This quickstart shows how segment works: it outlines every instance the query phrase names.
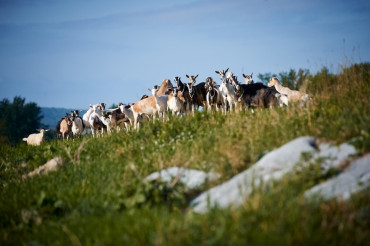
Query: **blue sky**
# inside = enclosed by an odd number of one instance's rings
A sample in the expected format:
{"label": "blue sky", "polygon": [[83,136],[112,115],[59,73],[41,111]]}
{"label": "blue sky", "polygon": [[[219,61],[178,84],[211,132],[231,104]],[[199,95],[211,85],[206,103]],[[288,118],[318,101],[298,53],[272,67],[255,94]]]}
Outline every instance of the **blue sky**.
{"label": "blue sky", "polygon": [[219,83],[219,76],[213,71],[228,68],[241,78],[243,73],[277,73],[294,69],[305,68],[315,72],[325,66],[333,72],[338,72],[340,66],[344,64],[370,61],[370,1],[280,0],[231,0],[225,1],[213,0],[196,1],[198,0],[114,1],[92,0],[88,1],[70,0],[0,0],[0,99],[5,98],[12,100],[14,96],[21,96],[43,107],[63,107],[85,109],[91,104],[104,102],[108,105],[120,102],[135,102],[144,94],[150,93],[146,90],[168,78],[172,80],[176,76],[180,76],[186,82],[186,74],[192,75],[199,74],[198,82],[204,81],[206,77],[211,76]]}

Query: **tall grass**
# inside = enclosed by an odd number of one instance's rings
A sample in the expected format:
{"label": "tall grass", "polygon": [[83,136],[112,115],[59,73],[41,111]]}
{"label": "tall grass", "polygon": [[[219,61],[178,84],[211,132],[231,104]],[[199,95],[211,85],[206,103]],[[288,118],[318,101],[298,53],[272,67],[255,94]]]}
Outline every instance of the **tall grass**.
{"label": "tall grass", "polygon": [[[137,131],[124,132],[94,139],[88,137],[71,141],[50,141],[39,147],[26,146],[22,143],[15,147],[0,146],[0,244],[27,244],[78,245],[82,244],[165,245],[222,245],[311,244],[360,245],[369,241],[369,190],[359,193],[347,202],[332,201],[316,203],[308,202],[301,196],[306,189],[325,179],[314,167],[290,174],[283,180],[263,190],[256,190],[240,209],[213,210],[205,215],[194,214],[188,207],[189,200],[201,190],[186,192],[180,183],[171,188],[160,182],[145,183],[142,179],[154,171],[173,166],[178,166],[218,172],[221,176],[219,181],[205,185],[204,189],[225,181],[249,167],[266,153],[299,136],[312,135],[322,140],[337,143],[352,141],[361,154],[370,151],[370,69],[367,63],[344,68],[339,75],[329,74],[325,69],[310,77],[306,88],[313,98],[312,103],[303,108],[293,104],[286,108],[263,109],[235,112],[228,114],[200,112],[180,118],[174,117],[167,122],[150,122]],[[55,156],[62,156],[64,166],[56,172],[33,178],[21,177]]]}

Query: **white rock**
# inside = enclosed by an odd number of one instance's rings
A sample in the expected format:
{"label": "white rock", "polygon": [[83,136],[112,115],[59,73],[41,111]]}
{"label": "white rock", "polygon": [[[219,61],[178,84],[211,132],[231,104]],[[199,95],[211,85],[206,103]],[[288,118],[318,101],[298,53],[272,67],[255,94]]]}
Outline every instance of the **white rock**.
{"label": "white rock", "polygon": [[192,169],[188,169],[177,167],[170,167],[172,168],[164,169],[159,172],[155,172],[146,177],[145,180],[148,181],[159,179],[165,182],[171,183],[178,175],[179,177],[178,182],[184,184],[187,189],[194,189],[198,188],[202,185],[207,181],[213,181],[219,178],[219,174],[211,172],[207,173],[202,171]]}
{"label": "white rock", "polygon": [[331,168],[339,168],[340,164],[341,164],[346,160],[348,159],[350,155],[353,155],[357,153],[356,149],[352,145],[345,143],[344,143],[339,146],[334,146],[328,143],[324,143],[319,145],[319,152],[314,155],[314,158],[323,158],[324,160],[322,164],[323,171],[326,172]]}
{"label": "white rock", "polygon": [[280,180],[286,174],[292,170],[301,160],[302,153],[307,152],[312,155],[311,159],[307,162],[300,162],[305,166],[319,159],[324,161],[322,163],[323,171],[326,172],[331,168],[337,168],[352,155],[357,153],[355,148],[351,145],[345,143],[339,146],[334,146],[328,143],[322,143],[318,149],[315,145],[315,138],[311,137],[300,137],[267,154],[249,169],[237,175],[230,180],[203,193],[193,200],[191,204],[195,212],[203,213],[208,211],[208,208],[216,206],[222,208],[241,205],[251,193],[254,187],[257,188],[263,183],[267,183],[272,180]]}
{"label": "white rock", "polygon": [[345,199],[345,200],[349,199],[352,194],[370,185],[370,154],[369,154],[359,159],[355,160],[349,168],[345,170],[339,175],[321,184],[315,186],[309,190],[305,192],[305,196],[308,198],[315,196],[321,197],[327,200],[334,198]]}
{"label": "white rock", "polygon": [[201,194],[191,202],[194,211],[201,213],[207,212],[209,207],[217,206],[223,208],[233,205],[241,205],[250,194],[254,183],[254,187],[258,187],[262,181],[266,182],[272,179],[280,179],[298,163],[303,152],[311,152],[315,150],[315,138],[311,137],[300,137],[267,154],[258,161],[257,163],[247,170],[237,175],[232,179]]}
{"label": "white rock", "polygon": [[58,166],[62,164],[62,159],[59,157],[57,157],[50,160],[43,165],[34,170],[26,175],[23,176],[23,178],[29,177],[33,177],[34,175],[47,174],[48,172],[57,170]]}

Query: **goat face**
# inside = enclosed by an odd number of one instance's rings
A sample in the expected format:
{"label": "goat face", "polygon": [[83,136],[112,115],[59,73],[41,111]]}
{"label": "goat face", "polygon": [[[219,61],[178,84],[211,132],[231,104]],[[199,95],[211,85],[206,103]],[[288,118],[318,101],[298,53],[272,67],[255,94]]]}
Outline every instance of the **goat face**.
{"label": "goat face", "polygon": [[243,89],[241,85],[237,80],[238,79],[234,80],[236,79],[232,79],[232,84],[234,88],[235,94],[239,99],[240,102],[240,99],[243,94]]}
{"label": "goat face", "polygon": [[105,110],[106,104],[105,103],[101,103],[97,105],[97,109],[98,108],[101,110]]}
{"label": "goat face", "polygon": [[193,98],[195,94],[194,84],[192,83],[187,83],[186,86],[187,86],[190,98],[193,99]]}
{"label": "goat face", "polygon": [[225,75],[227,79],[229,79],[233,77],[234,76],[232,72],[227,72]]}
{"label": "goat face", "polygon": [[226,85],[228,84],[228,81],[226,77],[224,76],[225,77],[221,77],[222,83]]}
{"label": "goat face", "polygon": [[206,82],[205,86],[206,92],[210,92],[214,90],[215,84],[211,82],[209,83]]}
{"label": "goat face", "polygon": [[64,118],[68,126],[71,126],[73,121],[73,117],[74,119],[73,115],[67,114],[66,114],[65,118]]}
{"label": "goat face", "polygon": [[95,113],[99,116],[103,116],[102,115],[103,110],[100,104],[98,105],[93,105],[93,113]]}
{"label": "goat face", "polygon": [[165,94],[169,94],[172,90],[173,88],[173,86],[170,80],[168,78],[165,83],[166,83],[166,90]]}
{"label": "goat face", "polygon": [[243,76],[245,80],[245,84],[253,84],[254,82],[252,77],[253,73],[253,72],[249,75],[247,75],[243,74]]}
{"label": "goat face", "polygon": [[270,79],[268,85],[270,87],[275,85],[276,84],[280,84],[279,80],[277,79],[279,78],[273,77],[271,78]]}
{"label": "goat face", "polygon": [[199,75],[199,74],[195,76],[192,76],[186,75],[187,78],[189,78],[189,83],[195,84],[196,83],[196,79]]}
{"label": "goat face", "polygon": [[155,96],[157,95],[158,90],[158,86],[156,85],[153,87],[154,88],[150,90],[150,89],[147,90],[151,91],[152,95]]}
{"label": "goat face", "polygon": [[208,86],[215,87],[216,85],[215,81],[211,78],[213,77],[208,77],[206,78],[205,87],[207,91],[208,89],[207,88]]}
{"label": "goat face", "polygon": [[220,75],[221,80],[223,79],[221,78],[226,78],[226,73],[228,72],[229,68],[228,68],[225,70],[215,71],[216,73]]}
{"label": "goat face", "polygon": [[80,112],[81,114],[82,110],[74,110],[72,111],[71,111],[73,116],[78,117],[79,115]]}
{"label": "goat face", "polygon": [[49,131],[49,129],[35,129],[41,133],[43,133]]}

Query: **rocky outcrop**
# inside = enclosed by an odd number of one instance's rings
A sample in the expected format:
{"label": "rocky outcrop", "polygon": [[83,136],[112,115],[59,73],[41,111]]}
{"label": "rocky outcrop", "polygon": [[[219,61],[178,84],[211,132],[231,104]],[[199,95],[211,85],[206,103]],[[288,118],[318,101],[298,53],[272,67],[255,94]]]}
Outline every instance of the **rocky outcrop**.
{"label": "rocky outcrop", "polygon": [[348,200],[352,194],[365,188],[370,184],[370,154],[368,154],[356,160],[346,169],[336,177],[332,178],[321,184],[315,186],[309,190],[304,193],[307,198],[317,197],[318,198],[322,198],[326,200],[335,198]]}
{"label": "rocky outcrop", "polygon": [[[222,208],[240,206],[253,191],[253,187],[257,188],[264,184],[268,184],[269,181],[282,179],[284,175],[293,170],[299,164],[305,166],[320,161],[324,174],[331,168],[337,168],[350,159],[350,156],[356,154],[355,148],[351,145],[345,143],[339,146],[334,146],[328,143],[317,144],[317,140],[313,137],[301,137],[287,143],[279,148],[270,152],[263,157],[255,164],[251,167],[228,181],[202,193],[191,202],[191,206],[193,207],[193,211],[201,213],[207,212],[210,207],[217,207]],[[303,153],[309,154],[309,160],[305,160],[301,159]]]}
{"label": "rocky outcrop", "polygon": [[34,170],[26,175],[23,176],[23,178],[32,177],[36,175],[46,174],[51,171],[56,171],[58,167],[58,166],[62,165],[62,159],[59,157],[57,157],[50,160],[43,165]]}

